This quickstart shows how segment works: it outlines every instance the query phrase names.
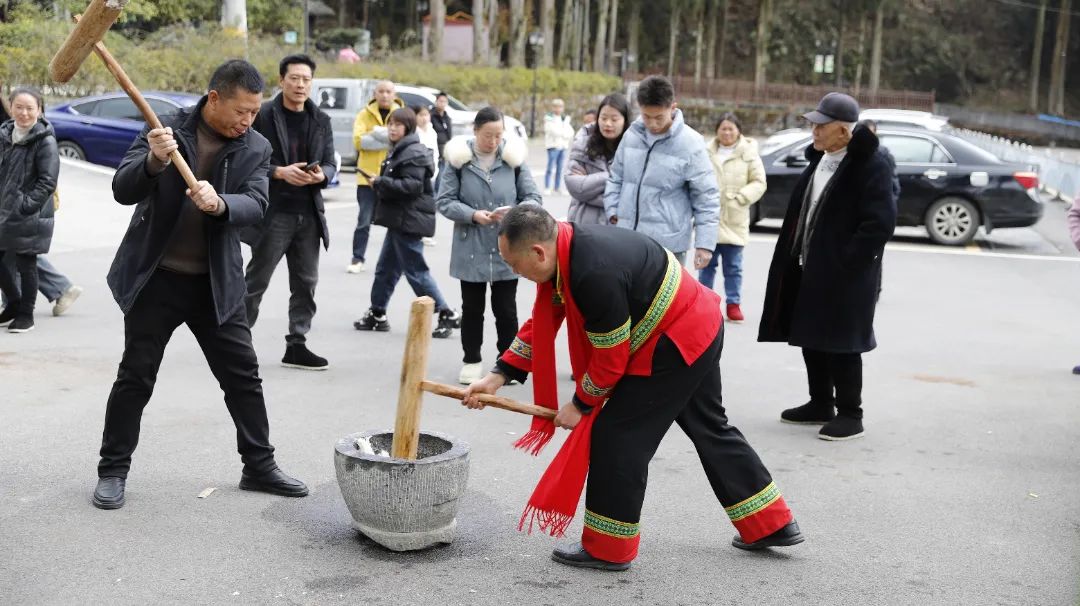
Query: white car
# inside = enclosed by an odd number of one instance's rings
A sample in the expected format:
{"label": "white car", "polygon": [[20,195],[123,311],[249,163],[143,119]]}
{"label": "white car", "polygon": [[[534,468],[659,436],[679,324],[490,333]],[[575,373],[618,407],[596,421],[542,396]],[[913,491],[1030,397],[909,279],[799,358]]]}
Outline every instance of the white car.
{"label": "white car", "polygon": [[859,116],[859,120],[872,120],[880,127],[885,128],[894,127],[926,129],[932,131],[941,132],[948,123],[948,117],[933,114],[929,112],[908,110],[884,109],[868,109],[862,111]]}
{"label": "white car", "polygon": [[[453,136],[462,135],[472,132],[472,125],[477,112],[448,94],[448,103],[447,112],[450,116],[452,124]],[[423,105],[434,107],[438,89],[429,87],[395,84],[396,94],[408,105]],[[517,119],[506,115],[504,120],[506,136],[527,139],[528,134],[522,123]]]}

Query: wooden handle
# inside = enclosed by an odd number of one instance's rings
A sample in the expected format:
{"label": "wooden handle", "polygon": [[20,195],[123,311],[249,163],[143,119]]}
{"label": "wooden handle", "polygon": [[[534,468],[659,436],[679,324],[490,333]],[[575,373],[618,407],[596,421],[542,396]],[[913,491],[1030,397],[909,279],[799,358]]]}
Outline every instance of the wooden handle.
{"label": "wooden handle", "polygon": [[430,346],[432,318],[435,304],[431,297],[423,296],[414,300],[412,304],[403,358],[395,425],[391,451],[392,457],[412,460],[416,459],[418,448],[422,398],[421,383],[426,372],[427,360]]}
{"label": "wooden handle", "polygon": [[[478,399],[488,406],[547,419],[554,419],[557,411],[532,404],[525,403],[503,397],[486,394],[478,394]],[[463,400],[465,396],[465,389],[425,380],[420,383],[421,389],[430,393],[459,400]]]}
{"label": "wooden handle", "polygon": [[[124,71],[120,64],[111,54],[100,41],[93,46],[93,50],[101,59],[106,67],[139,110],[148,125],[153,129],[159,129],[163,127],[156,114],[147,102],[141,93]],[[170,159],[179,172],[190,189],[194,190],[198,188],[198,181],[179,151],[176,150],[170,153]]]}

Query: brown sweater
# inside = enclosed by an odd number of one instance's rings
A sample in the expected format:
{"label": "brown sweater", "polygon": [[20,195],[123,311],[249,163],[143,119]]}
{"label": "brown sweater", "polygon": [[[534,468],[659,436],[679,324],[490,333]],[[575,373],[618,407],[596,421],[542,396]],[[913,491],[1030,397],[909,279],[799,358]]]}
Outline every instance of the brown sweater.
{"label": "brown sweater", "polygon": [[[193,275],[203,275],[209,273],[208,256],[208,222],[214,220],[198,208],[192,200],[186,199],[179,216],[177,225],[167,246],[159,267],[178,273]],[[196,178],[201,181],[212,181],[217,167],[219,153],[229,140],[216,132],[200,118],[198,125],[196,158],[193,167]],[[157,161],[150,155],[151,173],[157,166]]]}

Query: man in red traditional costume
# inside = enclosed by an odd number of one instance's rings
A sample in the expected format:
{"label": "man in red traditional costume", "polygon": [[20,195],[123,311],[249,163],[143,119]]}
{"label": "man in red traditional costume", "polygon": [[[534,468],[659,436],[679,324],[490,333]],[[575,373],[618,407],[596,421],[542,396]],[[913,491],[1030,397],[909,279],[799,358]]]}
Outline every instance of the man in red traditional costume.
{"label": "man in red traditional costume", "polygon": [[[499,252],[515,272],[539,285],[533,313],[491,373],[468,388],[464,404],[472,408],[483,407],[475,395],[492,393],[511,380],[523,381],[533,372],[535,403],[559,410],[553,422],[534,417],[532,430],[515,445],[537,453],[552,436],[556,426],[573,430],[531,497],[519,526],[531,528],[534,523],[553,536],[561,536],[571,521],[588,474],[582,542],[555,549],[553,560],[570,566],[625,571],[637,554],[640,537],[640,513],[646,487],[648,464],[672,422],[676,422],[694,443],[714,492],[739,533],[732,542],[735,547],[749,549],[794,545],[805,540],[765,466],[739,430],[729,424],[722,404],[719,362],[724,338],[719,296],[693,279],[670,252],[645,235],[613,227],[556,222],[543,208],[524,205],[513,208],[501,222]],[[576,388],[572,401],[559,407],[555,367],[555,335],[565,319]]]}

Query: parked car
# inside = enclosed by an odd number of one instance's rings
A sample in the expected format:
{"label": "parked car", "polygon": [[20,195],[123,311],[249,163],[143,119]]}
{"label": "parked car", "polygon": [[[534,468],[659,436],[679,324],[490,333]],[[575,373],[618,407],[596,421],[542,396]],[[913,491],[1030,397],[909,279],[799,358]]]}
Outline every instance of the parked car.
{"label": "parked car", "polygon": [[[374,91],[378,79],[315,78],[312,83],[311,99],[330,116],[334,138],[335,149],[341,155],[343,166],[355,166],[357,154],[353,145],[352,130],[355,117],[374,97]],[[476,111],[448,94],[448,112],[451,118],[453,134],[458,135],[470,132]],[[438,89],[395,84],[397,95],[407,105],[422,105],[433,106]],[[519,120],[508,116],[505,120],[507,136],[528,137],[525,129]]]}
{"label": "parked car", "polygon": [[[113,167],[118,166],[124,155],[145,125],[142,115],[127,95],[121,91],[107,94],[78,99],[47,109],[45,115],[55,129],[60,156]],[[199,100],[200,96],[174,92],[146,92],[144,96],[150,106],[159,117],[176,113],[180,108],[194,106]]]}
{"label": "parked car", "polygon": [[[1028,166],[1004,162],[992,154],[949,134],[921,129],[878,128],[881,145],[889,149],[896,161],[901,190],[898,206],[898,226],[925,226],[934,243],[960,246],[974,239],[980,225],[989,233],[992,229],[1031,226],[1041,218],[1045,208],[1038,195],[1038,175]],[[812,139],[807,135],[804,139],[764,155],[768,189],[760,202],[752,207],[751,224],[765,218],[783,218],[792,192],[800,175],[809,163],[804,154]]]}
{"label": "parked car", "polygon": [[860,112],[859,120],[873,120],[881,128],[917,128],[940,132],[944,130],[948,123],[947,117],[921,111],[888,109],[867,109]]}

